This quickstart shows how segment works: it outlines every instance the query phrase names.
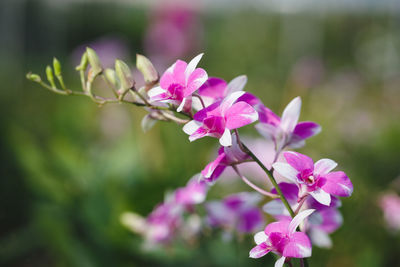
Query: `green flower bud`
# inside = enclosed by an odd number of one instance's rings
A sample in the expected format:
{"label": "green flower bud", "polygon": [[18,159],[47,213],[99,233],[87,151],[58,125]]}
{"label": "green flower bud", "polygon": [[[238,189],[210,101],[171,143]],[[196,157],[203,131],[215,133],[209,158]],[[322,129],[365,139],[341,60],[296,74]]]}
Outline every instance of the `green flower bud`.
{"label": "green flower bud", "polygon": [[47,66],[46,69],[46,73],[47,79],[50,83],[53,88],[57,88],[56,87],[54,80],[54,77],[52,68],[49,66]]}
{"label": "green flower bud", "polygon": [[94,77],[102,72],[102,67],[98,56],[96,52],[92,49],[88,47],[87,46],[86,51],[87,55],[89,63],[90,63],[93,73]]}
{"label": "green flower bud", "polygon": [[80,63],[76,68],[77,71],[86,70],[87,67],[89,62],[88,61],[88,57],[87,52],[84,52],[81,58],[81,62]]}
{"label": "green flower bud", "polygon": [[119,79],[121,83],[121,88],[123,92],[125,92],[132,88],[134,86],[134,82],[131,71],[127,64],[120,60],[116,60],[115,64],[115,68],[117,76]]}
{"label": "green flower bud", "polygon": [[113,69],[107,68],[104,73],[107,80],[109,82],[116,88],[120,88],[120,82],[117,76],[115,71]]}
{"label": "green flower bud", "polygon": [[59,61],[54,57],[53,59],[53,63],[54,73],[56,76],[61,76],[62,71],[61,70],[61,65]]}
{"label": "green flower bud", "polygon": [[26,76],[27,79],[32,81],[35,82],[39,82],[37,83],[41,82],[41,77],[39,75],[35,74],[29,72]]}
{"label": "green flower bud", "polygon": [[136,65],[140,72],[143,74],[145,82],[148,83],[153,83],[157,81],[158,81],[158,74],[156,70],[150,60],[144,56],[139,54],[137,54],[136,61]]}

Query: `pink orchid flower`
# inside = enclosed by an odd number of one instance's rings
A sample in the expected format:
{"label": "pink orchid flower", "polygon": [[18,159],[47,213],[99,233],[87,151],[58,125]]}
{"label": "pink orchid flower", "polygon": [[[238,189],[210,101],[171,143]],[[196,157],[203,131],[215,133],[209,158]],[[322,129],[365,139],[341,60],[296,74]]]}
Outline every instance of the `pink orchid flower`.
{"label": "pink orchid flower", "polygon": [[239,164],[251,158],[247,153],[242,151],[237,141],[237,137],[233,133],[232,138],[232,146],[228,147],[221,146],[218,151],[218,155],[216,159],[208,164],[202,171],[201,173],[204,178],[206,182],[210,182],[211,183],[218,179],[225,169],[225,168],[234,164]]}
{"label": "pink orchid flower", "polygon": [[307,235],[302,232],[296,232],[296,229],[304,219],[314,212],[313,208],[301,212],[291,220],[285,220],[272,223],[266,226],[265,230],[262,232],[258,232],[254,237],[257,246],[252,249],[248,255],[252,258],[259,258],[270,252],[272,252],[282,257],[275,262],[275,267],[282,267],[287,257],[288,258],[303,258],[311,256],[312,249],[310,241]]}
{"label": "pink orchid flower", "polygon": [[353,191],[353,186],[350,180],[345,173],[341,171],[331,172],[337,165],[337,163],[329,159],[322,159],[317,161],[314,166],[313,160],[309,157],[300,153],[291,151],[283,153],[287,163],[281,162],[277,162],[272,165],[273,167],[279,174],[295,183],[299,187],[301,196],[310,195],[321,204],[329,206],[331,201],[331,195],[342,197],[347,197],[351,195]]}
{"label": "pink orchid flower", "polygon": [[317,123],[307,121],[298,123],[301,106],[301,101],[300,97],[296,97],[288,104],[284,110],[281,118],[278,116],[267,107],[263,107],[262,116],[260,116],[260,123],[255,126],[259,133],[265,137],[274,141],[278,151],[283,149],[284,147],[289,146],[293,148],[297,148],[302,146],[306,143],[304,140],[317,134],[321,131],[321,127]]}
{"label": "pink orchid flower", "polygon": [[263,215],[257,204],[263,199],[259,194],[252,192],[242,192],[225,197],[222,201],[211,201],[206,203],[207,215],[207,220],[211,227],[221,227],[230,232],[234,230],[238,231],[240,233],[252,233],[260,229],[264,223]]}
{"label": "pink orchid flower", "polygon": [[[312,198],[308,197],[304,203],[301,209],[315,209],[315,212],[307,218],[301,229],[306,232],[309,236],[313,245],[324,248],[329,248],[333,245],[329,235],[338,229],[342,225],[343,221],[342,214],[337,210],[341,205],[339,198],[332,197],[330,205],[328,206],[323,205],[316,201]],[[286,208],[280,199],[274,199],[263,206],[263,210],[278,220],[290,220],[290,215]],[[288,201],[292,209],[297,210],[299,203],[299,188],[294,184],[282,182],[279,186],[283,194]],[[277,194],[276,189],[271,189],[271,193]]]}
{"label": "pink orchid flower", "polygon": [[191,106],[191,95],[202,86],[203,83],[207,80],[208,76],[205,70],[201,68],[195,68],[203,55],[202,53],[191,60],[188,65],[185,61],[178,60],[170,67],[165,71],[160,80],[160,86],[153,88],[147,93],[150,98],[150,102],[161,102],[173,104],[178,106],[177,111],[180,112],[185,108],[185,110],[190,110]]}
{"label": "pink orchid flower", "polygon": [[258,119],[258,114],[252,106],[242,101],[236,101],[246,92],[238,91],[229,95],[222,100],[215,103],[199,111],[194,115],[194,119],[186,124],[183,128],[184,132],[190,135],[188,140],[192,141],[207,136],[219,138],[219,141],[222,146],[232,146],[231,130],[239,128],[254,122]]}

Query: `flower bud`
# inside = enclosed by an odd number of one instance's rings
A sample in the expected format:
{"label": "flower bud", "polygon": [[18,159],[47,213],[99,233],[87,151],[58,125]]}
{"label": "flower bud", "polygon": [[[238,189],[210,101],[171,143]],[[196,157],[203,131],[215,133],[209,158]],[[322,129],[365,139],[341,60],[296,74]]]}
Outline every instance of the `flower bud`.
{"label": "flower bud", "polygon": [[115,71],[113,69],[107,68],[104,73],[107,80],[109,82],[116,88],[120,88],[120,82],[117,76]]}
{"label": "flower bud", "polygon": [[46,73],[47,79],[50,83],[53,88],[57,87],[56,86],[54,81],[54,77],[52,68],[49,66],[47,66],[46,69]]}
{"label": "flower bud", "polygon": [[54,73],[56,76],[61,76],[62,71],[61,70],[61,65],[59,61],[54,57],[53,59],[53,63]]}
{"label": "flower bud", "polygon": [[98,56],[96,52],[91,48],[87,47],[86,49],[87,57],[92,69],[93,75],[94,77],[102,72],[102,67]]}
{"label": "flower bud", "polygon": [[115,64],[115,68],[117,76],[119,79],[121,83],[121,88],[123,92],[125,92],[130,89],[134,86],[134,82],[131,71],[127,64],[120,60],[116,60]]}
{"label": "flower bud", "polygon": [[76,68],[77,71],[82,71],[86,70],[86,69],[88,65],[88,56],[87,52],[84,52],[81,58],[81,62],[80,63]]}
{"label": "flower bud", "polygon": [[139,71],[143,74],[145,82],[148,83],[153,83],[157,81],[158,81],[158,74],[156,70],[150,60],[144,56],[139,54],[137,54],[136,61],[136,65]]}
{"label": "flower bud", "polygon": [[39,75],[35,74],[29,72],[26,76],[27,79],[32,81],[35,82],[41,82],[41,77]]}

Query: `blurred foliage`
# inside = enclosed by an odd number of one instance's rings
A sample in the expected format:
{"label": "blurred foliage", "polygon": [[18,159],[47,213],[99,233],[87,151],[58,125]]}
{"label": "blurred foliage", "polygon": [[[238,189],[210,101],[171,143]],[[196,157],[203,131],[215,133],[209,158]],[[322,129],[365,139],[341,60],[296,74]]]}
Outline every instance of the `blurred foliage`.
{"label": "blurred foliage", "polygon": [[[217,145],[215,140],[207,139],[188,144],[187,137],[176,125],[160,123],[146,135],[140,130],[140,121],[146,112],[137,108],[117,105],[100,108],[85,98],[57,96],[23,79],[26,71],[31,70],[38,72],[56,55],[62,62],[67,86],[80,86],[69,55],[75,47],[107,34],[123,36],[128,43],[132,55],[143,52],[142,42],[148,22],[148,10],[113,4],[71,4],[61,9],[42,1],[4,1],[0,6],[10,11],[9,16],[1,16],[10,28],[1,32],[5,43],[1,48],[0,77],[2,85],[0,92],[0,156],[1,162],[0,197],[0,266],[217,266],[272,265],[272,256],[253,261],[247,257],[253,242],[249,236],[241,242],[223,242],[219,232],[208,234],[191,247],[181,244],[165,251],[145,252],[141,249],[141,239],[124,229],[119,222],[119,215],[128,209],[146,216],[163,197],[166,191],[184,185],[189,178],[205,166]],[[303,151],[315,158],[334,158],[354,182],[355,192],[351,198],[343,200],[344,226],[332,235],[334,246],[331,250],[314,249],[310,266],[396,266],[400,249],[399,234],[390,233],[385,229],[382,214],[376,204],[376,197],[391,186],[391,182],[399,175],[400,143],[400,63],[399,14],[319,14],[313,13],[279,14],[257,11],[250,9],[238,11],[201,12],[201,20],[205,26],[204,46],[205,56],[202,65],[210,75],[230,79],[243,73],[249,76],[247,90],[259,95],[264,102],[278,113],[293,96],[300,95],[304,98],[301,119],[317,121],[324,127],[322,133],[310,140]],[[232,189],[216,184],[210,192],[211,197],[220,197],[226,193],[233,193]],[[240,183],[235,189],[249,190]]]}

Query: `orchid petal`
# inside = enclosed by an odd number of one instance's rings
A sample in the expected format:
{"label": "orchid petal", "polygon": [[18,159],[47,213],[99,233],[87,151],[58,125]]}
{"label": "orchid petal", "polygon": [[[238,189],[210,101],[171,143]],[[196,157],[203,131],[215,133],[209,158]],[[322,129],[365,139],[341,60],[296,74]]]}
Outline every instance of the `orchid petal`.
{"label": "orchid petal", "polygon": [[314,209],[308,209],[301,212],[294,217],[290,223],[288,227],[288,231],[290,234],[295,232],[297,227],[303,222],[303,220],[313,213],[316,210]]}
{"label": "orchid petal", "polygon": [[201,127],[202,123],[195,120],[192,120],[190,121],[184,125],[183,130],[186,134],[190,135],[197,131],[200,127]]}
{"label": "orchid petal", "polygon": [[317,123],[311,122],[301,122],[297,124],[293,132],[294,136],[295,134],[298,139],[306,139],[313,136],[317,134],[321,131],[321,127]]}
{"label": "orchid petal", "polygon": [[[263,207],[263,211],[273,216],[282,215],[290,215],[287,211],[282,201],[278,200],[272,200],[264,205]],[[286,213],[288,214],[285,214]]]}
{"label": "orchid petal", "polygon": [[336,168],[337,164],[336,162],[330,159],[320,159],[315,163],[314,170],[314,174],[317,175],[324,175],[328,173],[335,168]]}
{"label": "orchid petal", "polygon": [[255,243],[258,245],[267,241],[268,237],[267,236],[264,232],[265,231],[261,231],[257,233],[254,236]]}
{"label": "orchid petal", "polygon": [[[259,124],[255,125],[256,130],[264,137],[271,140],[275,140],[275,137],[277,133],[277,128],[274,126],[270,124],[264,123],[257,123]],[[261,116],[260,119],[261,121]]]}
{"label": "orchid petal", "polygon": [[149,97],[151,102],[156,101],[163,100],[167,96],[166,94],[166,90],[158,86],[159,87],[155,87],[149,90],[147,93]]}
{"label": "orchid petal", "polygon": [[201,68],[198,68],[194,70],[189,77],[186,90],[184,92],[184,97],[186,97],[190,95],[197,90],[205,83],[208,78],[208,76],[205,70]]}
{"label": "orchid petal", "polygon": [[185,78],[185,82],[187,85],[190,76],[195,69],[204,54],[203,52],[192,59],[187,66],[185,72],[184,71]]}
{"label": "orchid petal", "polygon": [[288,104],[283,112],[281,120],[281,128],[287,133],[291,133],[294,131],[295,127],[296,126],[300,115],[301,105],[301,101],[300,97],[296,97]]}
{"label": "orchid petal", "polygon": [[292,167],[292,166],[287,163],[279,162],[277,162],[272,165],[272,166],[279,174],[290,180],[294,182],[297,182],[297,177],[298,171]]}
{"label": "orchid petal", "polygon": [[269,249],[265,243],[262,243],[253,248],[249,253],[249,257],[252,258],[259,258],[265,255],[272,250],[270,249]]}
{"label": "orchid petal", "polygon": [[177,109],[177,112],[181,112],[183,109],[187,100],[187,98],[183,98],[182,102],[180,104]]}
{"label": "orchid petal", "polygon": [[238,91],[230,94],[222,101],[221,106],[221,113],[224,114],[237,100],[240,97],[246,92],[242,91]]}
{"label": "orchid petal", "polygon": [[227,86],[226,90],[227,94],[229,94],[238,91],[242,91],[245,86],[247,82],[247,77],[246,75],[243,75],[239,76],[230,81],[228,85]]}
{"label": "orchid petal", "polygon": [[290,222],[290,220],[282,220],[280,221],[271,223],[267,225],[264,231],[267,236],[270,236],[271,233],[277,233],[288,234],[288,229]]}
{"label": "orchid petal", "polygon": [[239,128],[252,123],[258,119],[258,114],[254,109],[253,107],[248,104],[244,102],[239,102],[234,104],[227,110],[225,114],[226,122],[226,127],[230,130]]}
{"label": "orchid petal", "polygon": [[303,154],[297,152],[289,151],[283,153],[286,160],[288,164],[289,164],[295,169],[299,172],[303,171],[304,170],[308,170],[313,171],[314,167],[314,165],[313,160],[309,157]]}
{"label": "orchid petal", "polygon": [[324,248],[331,248],[332,246],[332,241],[328,234],[325,232],[317,228],[311,228],[309,232],[309,234],[312,244],[319,247]]}
{"label": "orchid petal", "polygon": [[318,202],[326,206],[329,206],[331,201],[331,197],[330,194],[325,191],[321,189],[318,189],[314,191],[308,193]]}
{"label": "orchid petal", "polygon": [[301,258],[310,257],[312,253],[312,248],[311,243],[308,237],[305,233],[301,232],[294,232],[290,237],[289,241],[286,245],[283,251],[283,256],[294,258]]}
{"label": "orchid petal", "polygon": [[274,267],[282,267],[284,265],[286,258],[287,257],[282,256],[282,257],[278,259],[275,263]]}
{"label": "orchid petal", "polygon": [[342,197],[347,197],[351,195],[353,191],[353,187],[352,183],[345,173],[341,171],[336,171],[338,172],[332,172],[325,175],[323,176],[326,178],[326,182],[322,187],[325,191],[333,195],[339,196]]}
{"label": "orchid petal", "polygon": [[202,170],[201,174],[206,178],[210,178],[214,172],[215,170],[219,165],[221,161],[225,158],[225,154],[223,153],[221,153],[215,160],[211,162]]}
{"label": "orchid petal", "polygon": [[199,127],[194,133],[189,136],[189,141],[191,142],[198,139],[203,137],[207,135],[208,134],[207,130],[201,127]]}
{"label": "orchid petal", "polygon": [[147,132],[148,131],[154,126],[157,121],[156,119],[152,118],[153,117],[149,114],[145,115],[147,116],[144,116],[141,122],[141,125],[143,132]]}
{"label": "orchid petal", "polygon": [[232,144],[232,139],[230,131],[228,128],[225,128],[225,130],[223,134],[220,138],[219,141],[222,146],[231,146]]}

